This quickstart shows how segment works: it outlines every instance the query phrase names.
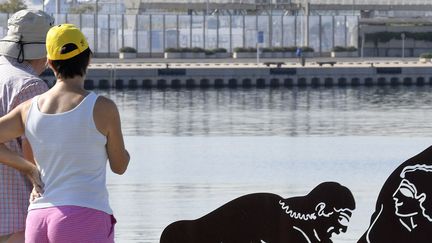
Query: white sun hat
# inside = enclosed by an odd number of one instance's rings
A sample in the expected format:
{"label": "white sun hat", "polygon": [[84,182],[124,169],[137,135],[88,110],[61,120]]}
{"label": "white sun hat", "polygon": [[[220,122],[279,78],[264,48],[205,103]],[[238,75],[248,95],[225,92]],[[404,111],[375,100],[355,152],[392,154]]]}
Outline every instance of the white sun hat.
{"label": "white sun hat", "polygon": [[9,56],[7,57],[17,58],[18,62],[22,62],[26,60],[38,59],[46,57],[46,49],[45,45],[46,35],[48,31],[54,24],[54,18],[40,10],[21,10],[12,15],[8,20],[8,31],[6,36],[0,40],[0,55]]}

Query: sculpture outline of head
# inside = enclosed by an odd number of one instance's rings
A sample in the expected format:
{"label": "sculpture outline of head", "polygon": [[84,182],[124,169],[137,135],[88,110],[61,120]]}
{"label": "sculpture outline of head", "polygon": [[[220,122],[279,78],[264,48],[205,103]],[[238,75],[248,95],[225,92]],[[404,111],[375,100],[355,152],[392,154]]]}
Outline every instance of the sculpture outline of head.
{"label": "sculpture outline of head", "polygon": [[320,241],[324,240],[330,240],[333,233],[338,234],[342,232],[346,232],[350,218],[355,207],[355,200],[350,190],[336,182],[323,182],[317,186],[309,193],[302,197],[293,198],[293,200],[279,201],[281,207],[289,217],[304,222],[301,227],[297,225],[296,229],[304,232],[309,230],[314,232],[314,237]]}
{"label": "sculpture outline of head", "polygon": [[[399,220],[404,227],[410,232],[418,226],[413,217],[420,216],[432,223],[432,196],[427,197],[427,192],[432,193],[431,189],[428,190],[428,185],[424,185],[427,178],[432,179],[432,165],[417,164],[405,167],[400,174],[401,181],[392,196],[395,203],[395,215],[399,217]],[[408,220],[407,223],[404,219]]]}

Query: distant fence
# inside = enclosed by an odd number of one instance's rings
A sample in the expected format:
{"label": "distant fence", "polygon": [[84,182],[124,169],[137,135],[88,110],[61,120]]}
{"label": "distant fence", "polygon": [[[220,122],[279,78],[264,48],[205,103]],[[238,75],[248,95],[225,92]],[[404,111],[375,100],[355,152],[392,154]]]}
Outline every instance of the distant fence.
{"label": "distant fence", "polygon": [[[126,46],[134,47],[138,52],[138,56],[161,56],[165,48],[172,47],[199,47],[208,49],[219,48],[224,48],[231,52],[237,47],[256,47],[258,32],[264,32],[264,42],[261,47],[300,46],[310,46],[318,53],[329,52],[333,46],[358,46],[358,31],[359,16],[310,16],[232,15],[212,15],[208,16],[200,15],[124,15],[114,14],[106,15],[84,14],[53,14],[57,24],[68,22],[79,26],[88,39],[90,46],[95,54],[100,57],[117,55],[119,48]],[[8,14],[0,14],[0,32],[2,36],[6,35]]]}

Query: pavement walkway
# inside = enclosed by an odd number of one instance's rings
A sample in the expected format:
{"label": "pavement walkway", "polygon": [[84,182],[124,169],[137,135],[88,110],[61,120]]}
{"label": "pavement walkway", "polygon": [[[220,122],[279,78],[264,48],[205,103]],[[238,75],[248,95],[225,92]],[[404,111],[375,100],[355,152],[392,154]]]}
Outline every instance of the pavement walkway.
{"label": "pavement walkway", "polygon": [[[240,66],[251,66],[266,67],[265,63],[274,63],[269,66],[272,67],[277,67],[276,63],[284,63],[279,67],[302,67],[299,59],[295,58],[281,58],[277,59],[269,58],[263,58],[259,60],[259,65],[257,65],[257,60],[244,58],[240,59],[231,58],[211,59],[176,59],[154,58],[140,58],[130,59],[108,58],[93,58],[91,62],[92,64],[90,68],[111,66],[122,67],[128,66],[137,67],[141,66],[146,67],[189,67],[193,68],[198,67],[213,67]],[[321,58],[307,58],[306,61],[305,67],[328,67],[332,66],[328,62],[335,62],[334,67],[353,67],[357,66],[384,67],[432,67],[432,62],[420,63],[418,58],[337,58],[323,57]]]}

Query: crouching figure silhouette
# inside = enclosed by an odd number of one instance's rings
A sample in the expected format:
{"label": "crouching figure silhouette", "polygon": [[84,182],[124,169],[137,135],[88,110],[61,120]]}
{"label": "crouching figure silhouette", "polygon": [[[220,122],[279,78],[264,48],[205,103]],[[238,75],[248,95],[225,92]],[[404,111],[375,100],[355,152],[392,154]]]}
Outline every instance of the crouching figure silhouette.
{"label": "crouching figure silhouette", "polygon": [[267,243],[319,243],[329,243],[333,233],[338,234],[347,230],[347,225],[355,207],[354,197],[349,189],[335,182],[325,182],[320,184],[305,196],[284,199],[278,195],[269,193],[258,193],[246,195],[233,200],[197,220],[184,220],[175,222],[167,226],[161,236],[160,243],[259,243],[263,241]]}

